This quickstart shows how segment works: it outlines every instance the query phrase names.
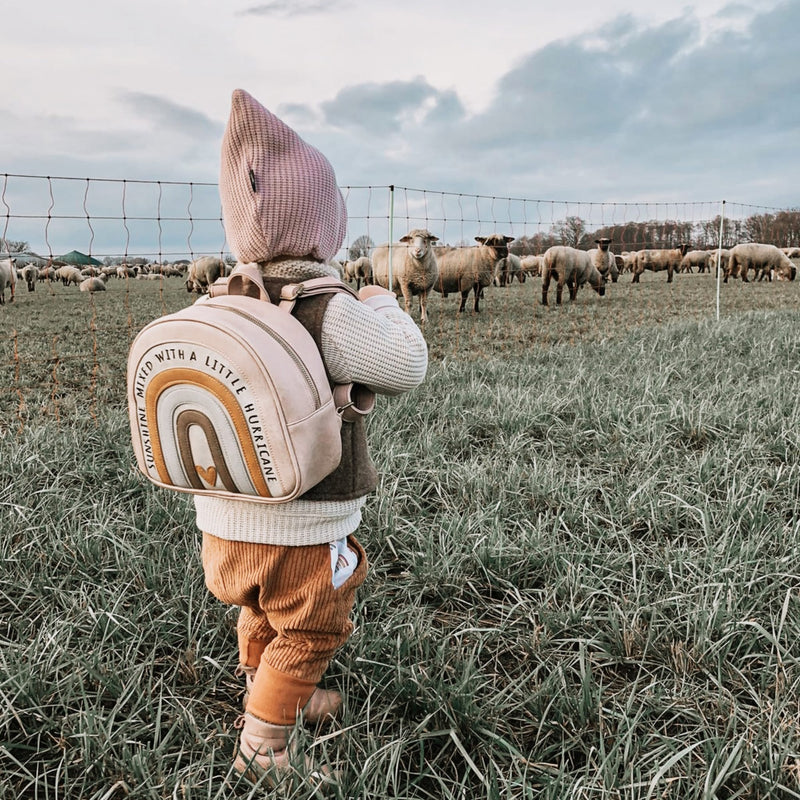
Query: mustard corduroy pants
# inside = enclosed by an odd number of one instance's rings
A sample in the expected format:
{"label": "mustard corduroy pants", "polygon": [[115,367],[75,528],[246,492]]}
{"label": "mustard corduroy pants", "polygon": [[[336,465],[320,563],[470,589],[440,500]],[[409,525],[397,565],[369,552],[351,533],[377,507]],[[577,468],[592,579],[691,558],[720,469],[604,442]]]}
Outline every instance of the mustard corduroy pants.
{"label": "mustard corduroy pants", "polygon": [[357,588],[363,583],[367,573],[367,557],[355,536],[348,536],[348,546],[359,556],[356,570],[339,589],[333,586],[330,548],[328,544],[294,547],[231,541],[203,533],[202,558],[207,588],[222,602],[240,607],[237,629],[240,664],[257,668],[246,710],[267,722],[280,725],[292,724],[310,697],[338,647],[348,640],[353,628],[350,618]]}

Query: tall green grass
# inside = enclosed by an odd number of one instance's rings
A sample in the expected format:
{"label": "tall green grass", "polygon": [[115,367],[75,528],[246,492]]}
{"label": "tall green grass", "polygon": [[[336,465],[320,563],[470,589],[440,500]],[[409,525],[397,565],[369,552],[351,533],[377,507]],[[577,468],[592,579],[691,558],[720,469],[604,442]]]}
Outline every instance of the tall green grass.
{"label": "tall green grass", "polygon": [[[308,752],[340,769],[339,798],[725,798],[800,797],[800,674],[796,654],[800,625],[798,516],[800,469],[798,297],[794,286],[727,286],[729,305],[736,299],[765,308],[728,314],[719,324],[679,307],[693,291],[713,300],[709,285],[696,276],[669,286],[659,281],[612,287],[606,304],[587,293],[570,306],[541,309],[536,284],[488,292],[486,313],[456,317],[446,299],[426,332],[434,355],[426,384],[412,394],[380,402],[370,421],[371,446],[382,477],[359,531],[372,565],[354,612],[355,633],[331,665],[324,681],[345,693],[347,710],[339,726],[303,735]],[[235,676],[235,612],[210,596],[204,586],[191,501],[147,485],[134,473],[121,387],[130,313],[137,325],[160,312],[153,288],[136,288],[124,306],[59,295],[99,329],[74,348],[85,367],[59,383],[58,415],[53,413],[51,377],[29,390],[21,413],[15,391],[8,394],[0,446],[0,660],[0,798],[311,798],[315,789],[298,779],[273,790],[238,779],[231,767],[242,688]],[[44,343],[66,334],[67,311],[38,318]],[[26,319],[22,300],[2,310],[21,335]],[[187,303],[176,291],[166,303]]]}

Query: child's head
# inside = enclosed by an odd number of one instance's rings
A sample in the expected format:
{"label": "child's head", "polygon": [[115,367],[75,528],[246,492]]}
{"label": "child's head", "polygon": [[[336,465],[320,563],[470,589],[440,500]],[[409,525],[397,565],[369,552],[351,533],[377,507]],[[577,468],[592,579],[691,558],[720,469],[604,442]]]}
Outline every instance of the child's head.
{"label": "child's head", "polygon": [[219,186],[226,237],[233,253],[242,262],[266,262],[282,257],[308,257],[322,261],[332,258],[344,240],[347,218],[345,205],[331,164],[319,151],[302,140],[295,132],[242,89],[233,91],[231,113],[223,139]]}

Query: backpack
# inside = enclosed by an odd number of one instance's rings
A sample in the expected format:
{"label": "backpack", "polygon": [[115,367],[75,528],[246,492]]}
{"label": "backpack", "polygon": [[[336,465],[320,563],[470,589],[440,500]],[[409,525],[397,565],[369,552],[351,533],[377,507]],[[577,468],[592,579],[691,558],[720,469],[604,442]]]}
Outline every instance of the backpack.
{"label": "backpack", "polygon": [[138,468],[154,484],[179,491],[267,503],[281,503],[295,499],[331,473],[341,461],[341,425],[371,411],[375,394],[357,383],[331,387],[315,339],[291,313],[295,303],[312,296],[334,292],[356,293],[339,279],[322,277],[283,286],[279,306],[271,302],[258,267],[239,264],[228,278],[219,278],[195,304],[152,321],[137,334],[130,348],[127,366],[127,393],[132,442]]}

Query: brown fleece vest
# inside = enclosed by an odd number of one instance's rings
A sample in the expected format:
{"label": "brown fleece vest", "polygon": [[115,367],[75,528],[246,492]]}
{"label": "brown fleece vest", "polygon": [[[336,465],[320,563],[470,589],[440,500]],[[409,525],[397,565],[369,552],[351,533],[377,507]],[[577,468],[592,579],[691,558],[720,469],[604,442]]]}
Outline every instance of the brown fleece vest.
{"label": "brown fleece vest", "polygon": [[[348,500],[360,497],[373,491],[377,485],[377,473],[368,452],[365,424],[363,417],[353,422],[343,422],[341,431],[342,457],[339,466],[323,480],[301,496],[305,500]],[[298,300],[292,313],[311,334],[320,352],[322,347],[321,334],[322,323],[326,308],[334,294],[326,294]],[[264,277],[264,284],[273,303],[279,303],[282,286],[299,281],[280,278]]]}

